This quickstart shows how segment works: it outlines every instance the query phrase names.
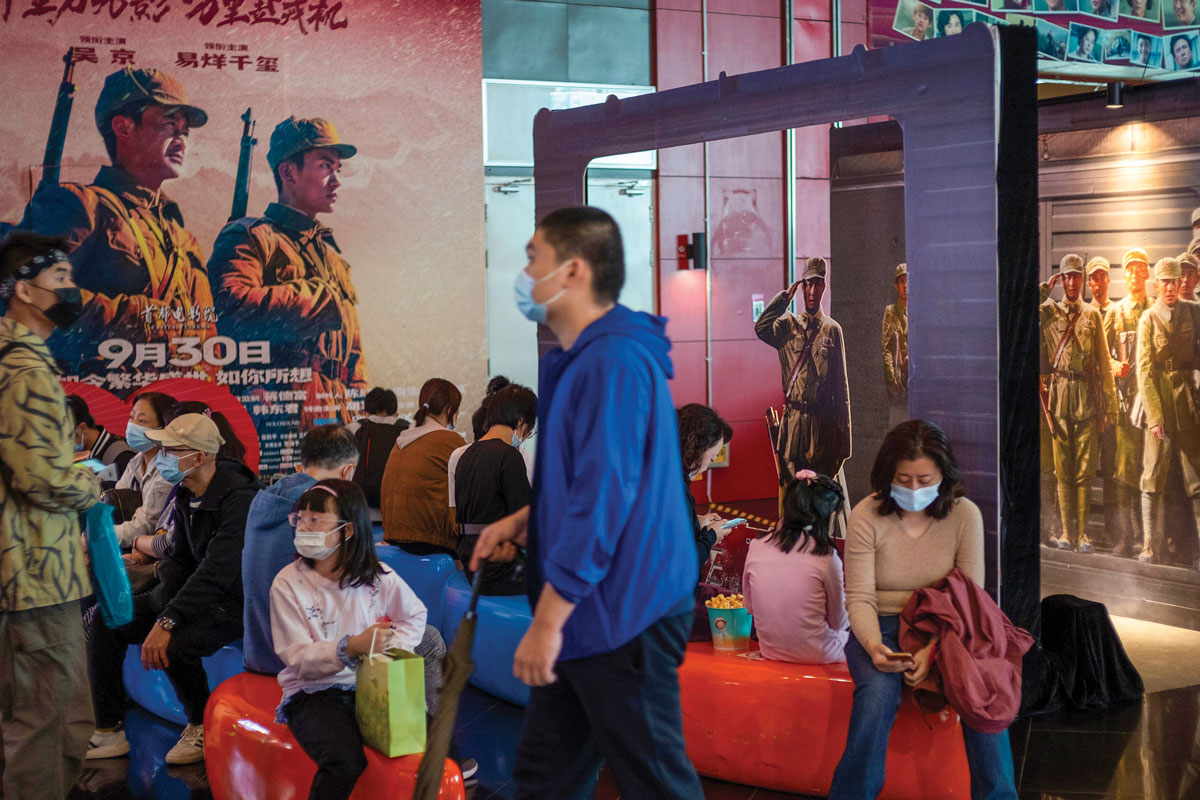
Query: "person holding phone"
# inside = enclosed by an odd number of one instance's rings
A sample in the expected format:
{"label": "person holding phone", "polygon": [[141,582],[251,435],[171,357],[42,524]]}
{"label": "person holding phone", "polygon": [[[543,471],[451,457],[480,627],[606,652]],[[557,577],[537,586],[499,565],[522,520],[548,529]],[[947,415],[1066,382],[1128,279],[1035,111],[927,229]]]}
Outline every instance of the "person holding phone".
{"label": "person holding phone", "polygon": [[[898,653],[899,614],[914,591],[936,584],[956,567],[981,586],[984,579],[983,524],[979,508],[966,497],[948,436],[937,425],[920,419],[899,424],[886,435],[872,467],[870,482],[873,492],[851,511],[846,547],[846,599],[852,634],[844,651],[855,689],[847,741],[828,796],[833,800],[876,798],[884,785],[888,738],[900,705],[902,685],[916,686],[928,677],[938,642],[936,638],[916,654]],[[972,799],[1017,800],[1008,731],[985,735],[963,725],[963,734],[971,775]]]}
{"label": "person holding phone", "polygon": [[693,403],[681,407],[677,413],[680,438],[681,459],[684,469],[684,488],[689,509],[700,569],[708,561],[711,549],[719,543],[732,529],[719,514],[711,513],[701,516],[697,515],[695,499],[689,488],[690,481],[699,479],[724,447],[732,438],[732,427],[712,409],[701,404]]}

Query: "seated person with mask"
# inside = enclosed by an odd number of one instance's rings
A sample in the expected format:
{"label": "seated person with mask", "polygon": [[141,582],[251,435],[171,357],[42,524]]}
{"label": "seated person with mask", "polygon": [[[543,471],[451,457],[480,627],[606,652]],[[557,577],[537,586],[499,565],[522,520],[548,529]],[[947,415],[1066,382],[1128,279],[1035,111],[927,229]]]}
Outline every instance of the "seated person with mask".
{"label": "seated person with mask", "polygon": [[87,759],[112,758],[130,751],[122,726],[126,699],[122,681],[122,664],[128,644],[140,644],[142,665],[149,669],[163,669],[173,684],[189,720],[178,743],[166,755],[166,764],[185,764],[203,761],[203,714],[210,692],[201,659],[242,636],[241,550],[251,501],[262,487],[254,473],[240,462],[216,457],[223,441],[213,420],[202,414],[183,414],[160,430],[147,431],[147,436],[162,447],[156,458],[159,475],[179,487],[164,513],[169,515],[168,543],[155,588],[134,598],[134,619],[129,625],[111,631],[96,614],[91,624],[88,651],[96,729],[88,746]]}
{"label": "seated person with mask", "polygon": [[[251,503],[246,525],[241,574],[244,603],[244,662],[247,670],[275,676],[285,668],[275,651],[270,616],[270,589],[275,578],[282,569],[296,560],[295,531],[289,519],[301,497],[321,480],[349,480],[360,461],[356,438],[345,428],[330,424],[317,426],[304,435],[300,448],[301,470],[260,491]],[[438,630],[426,624],[421,642],[414,651],[425,659],[427,695],[433,702],[428,709],[432,713],[441,681],[441,659],[445,654],[445,644]]]}

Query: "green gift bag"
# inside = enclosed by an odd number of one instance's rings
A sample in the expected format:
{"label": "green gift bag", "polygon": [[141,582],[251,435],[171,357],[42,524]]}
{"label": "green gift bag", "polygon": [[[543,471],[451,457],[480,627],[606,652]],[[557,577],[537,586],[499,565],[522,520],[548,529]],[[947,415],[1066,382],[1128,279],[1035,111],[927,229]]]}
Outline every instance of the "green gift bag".
{"label": "green gift bag", "polygon": [[421,656],[394,647],[379,653],[373,653],[361,661],[356,674],[356,719],[365,744],[387,756],[392,757],[424,752],[426,744],[426,713],[424,661]]}

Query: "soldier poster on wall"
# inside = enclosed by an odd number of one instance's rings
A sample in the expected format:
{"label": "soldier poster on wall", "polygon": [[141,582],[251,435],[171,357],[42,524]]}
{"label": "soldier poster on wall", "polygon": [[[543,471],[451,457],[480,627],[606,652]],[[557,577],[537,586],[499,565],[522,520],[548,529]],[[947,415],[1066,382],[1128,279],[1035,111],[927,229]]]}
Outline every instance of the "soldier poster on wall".
{"label": "soldier poster on wall", "polygon": [[[411,412],[417,387],[436,373],[477,394],[485,380],[484,339],[482,202],[477,189],[481,159],[478,128],[480,0],[284,0],[251,4],[228,0],[128,3],[9,0],[0,6],[0,22],[8,45],[0,55],[5,80],[0,221],[64,239],[86,305],[82,320],[48,341],[65,377],[123,398],[165,380],[184,376],[227,387],[249,411],[260,441],[262,475],[272,477],[293,469],[300,435],[317,423],[347,423],[361,415],[362,397],[372,384],[396,389]],[[446,331],[444,310],[453,307],[457,323]]]}
{"label": "soldier poster on wall", "polygon": [[[1056,274],[1041,287],[1041,355],[1043,430],[1043,542],[1048,548],[1137,559],[1144,563],[1197,567],[1200,556],[1196,526],[1200,519],[1200,306],[1193,295],[1200,240],[1194,237],[1184,253],[1155,260],[1142,248],[1130,248],[1113,265],[1101,256],[1086,262],[1077,253],[1064,256]],[[1126,295],[1116,301],[1109,296],[1110,281],[1118,269],[1125,280]],[[1050,295],[1061,285],[1061,298]]]}

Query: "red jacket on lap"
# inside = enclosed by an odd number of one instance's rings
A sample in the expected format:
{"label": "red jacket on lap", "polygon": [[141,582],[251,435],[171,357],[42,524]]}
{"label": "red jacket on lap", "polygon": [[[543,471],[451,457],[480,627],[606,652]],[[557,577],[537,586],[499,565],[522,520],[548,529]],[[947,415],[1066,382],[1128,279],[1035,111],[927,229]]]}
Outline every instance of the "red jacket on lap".
{"label": "red jacket on lap", "polygon": [[924,647],[934,633],[940,636],[932,668],[939,673],[944,698],[960,715],[964,724],[980,733],[998,733],[1008,728],[1020,709],[1022,657],[1033,645],[1033,638],[1024,630],[1015,626],[985,591],[956,567],[938,583],[914,592],[901,612],[900,648],[914,653]]}

